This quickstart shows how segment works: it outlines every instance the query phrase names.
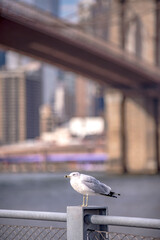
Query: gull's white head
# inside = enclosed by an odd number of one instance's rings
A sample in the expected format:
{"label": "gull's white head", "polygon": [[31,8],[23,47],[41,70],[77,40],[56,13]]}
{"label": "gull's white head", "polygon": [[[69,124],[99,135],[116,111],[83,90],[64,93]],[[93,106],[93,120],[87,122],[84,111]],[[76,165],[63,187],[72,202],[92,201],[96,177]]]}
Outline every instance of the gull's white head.
{"label": "gull's white head", "polygon": [[70,179],[75,177],[79,177],[80,175],[80,173],[78,172],[74,172],[70,173],[70,174],[65,176],[66,178],[70,178]]}

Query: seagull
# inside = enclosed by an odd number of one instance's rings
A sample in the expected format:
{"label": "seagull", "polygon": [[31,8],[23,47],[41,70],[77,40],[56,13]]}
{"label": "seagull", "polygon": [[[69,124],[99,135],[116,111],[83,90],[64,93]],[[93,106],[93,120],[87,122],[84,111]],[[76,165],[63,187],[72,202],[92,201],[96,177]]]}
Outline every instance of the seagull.
{"label": "seagull", "polygon": [[108,186],[101,182],[95,178],[89,175],[81,174],[78,172],[73,172],[68,175],[64,176],[67,178],[70,178],[70,183],[74,190],[78,192],[83,195],[83,202],[82,207],[87,207],[88,205],[88,196],[90,195],[94,196],[95,195],[101,195],[109,197],[118,198],[116,197],[121,195],[112,191],[111,192],[111,187]]}

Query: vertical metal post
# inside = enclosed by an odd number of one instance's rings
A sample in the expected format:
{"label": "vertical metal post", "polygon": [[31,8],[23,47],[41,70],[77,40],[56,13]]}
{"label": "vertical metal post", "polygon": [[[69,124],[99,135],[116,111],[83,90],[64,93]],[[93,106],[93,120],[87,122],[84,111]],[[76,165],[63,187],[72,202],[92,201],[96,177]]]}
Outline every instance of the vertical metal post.
{"label": "vertical metal post", "polygon": [[[104,207],[88,207],[74,206],[70,206],[68,207],[67,208],[67,240],[86,240],[90,239],[89,237],[93,234],[95,234],[95,230],[107,231],[107,225],[102,225],[92,224],[84,220],[87,215],[107,215],[108,211],[108,208]],[[101,237],[97,239],[105,239]]]}

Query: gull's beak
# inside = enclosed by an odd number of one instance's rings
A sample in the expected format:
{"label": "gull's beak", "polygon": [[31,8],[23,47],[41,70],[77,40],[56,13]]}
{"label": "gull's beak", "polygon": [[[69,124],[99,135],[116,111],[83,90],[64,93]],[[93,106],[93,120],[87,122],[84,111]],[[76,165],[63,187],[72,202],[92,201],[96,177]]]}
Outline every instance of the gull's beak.
{"label": "gull's beak", "polygon": [[70,176],[68,175],[63,176],[66,178],[70,178]]}

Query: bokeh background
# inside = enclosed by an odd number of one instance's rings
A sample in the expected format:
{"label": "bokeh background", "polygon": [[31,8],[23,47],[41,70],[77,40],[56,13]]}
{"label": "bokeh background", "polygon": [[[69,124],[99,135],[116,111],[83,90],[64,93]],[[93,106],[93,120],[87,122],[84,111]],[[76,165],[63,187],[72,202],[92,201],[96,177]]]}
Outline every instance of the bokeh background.
{"label": "bokeh background", "polygon": [[[0,209],[51,211],[66,212],[66,206],[80,205],[83,197],[72,190],[69,183],[63,176],[70,172],[77,171],[95,176],[121,195],[118,199],[114,199],[102,197],[89,197],[89,205],[108,206],[109,215],[154,218],[160,218],[160,144],[159,139],[160,107],[159,103],[160,55],[160,0],[154,0],[44,0],[25,0],[7,1],[0,0],[0,32],[1,36],[0,45]],[[24,29],[15,28],[11,36],[9,32],[9,20],[22,25],[27,16],[29,24],[33,24],[33,29],[44,21],[41,31],[49,36],[56,33],[68,41],[72,48],[68,55],[62,54],[70,50],[65,40],[59,62],[49,58],[57,52],[56,43],[52,43],[53,50],[49,46],[50,42],[44,41],[42,45],[36,45],[37,38],[33,35],[23,37],[25,33]],[[86,70],[81,70],[82,65],[80,52],[72,51],[74,41],[88,53],[92,53],[88,63],[85,58]],[[32,54],[26,46],[26,39],[32,40],[32,46],[42,52],[41,58],[33,52]],[[155,230],[144,230],[136,229],[137,234],[160,236],[159,232]],[[117,228],[117,231],[135,233],[134,229]],[[98,57],[99,52],[108,58],[108,62]],[[71,63],[74,59],[79,66],[76,71]],[[112,66],[110,66],[109,58],[113,60]],[[94,69],[98,73],[94,75]],[[94,60],[97,65],[93,65]],[[35,19],[32,18],[35,13]]]}

